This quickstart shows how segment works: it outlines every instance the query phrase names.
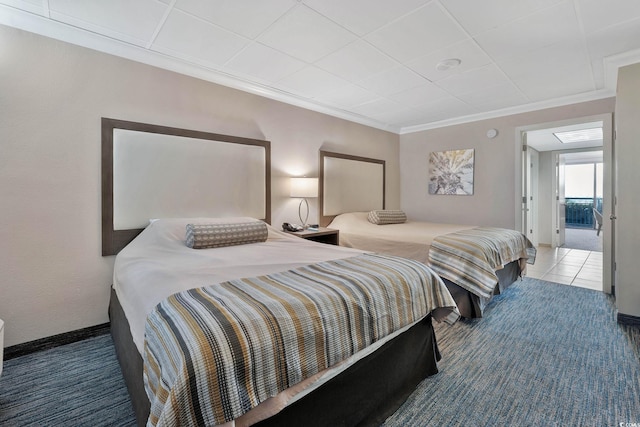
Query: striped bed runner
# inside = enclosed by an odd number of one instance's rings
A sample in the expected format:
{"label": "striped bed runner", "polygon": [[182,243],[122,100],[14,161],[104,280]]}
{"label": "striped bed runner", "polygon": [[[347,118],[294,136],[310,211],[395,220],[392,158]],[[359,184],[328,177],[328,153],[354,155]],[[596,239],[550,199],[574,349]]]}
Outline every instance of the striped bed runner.
{"label": "striped bed runner", "polygon": [[520,232],[510,229],[487,227],[477,227],[472,229],[464,230],[439,236],[434,239],[429,250],[429,261],[431,268],[441,276],[457,284],[472,293],[481,297],[490,298],[498,282],[498,278],[495,272],[514,260],[525,260],[532,265],[535,261],[536,250],[528,239]]}
{"label": "striped bed runner", "polygon": [[216,425],[235,419],[271,396],[345,359],[385,336],[432,313],[439,320],[444,317],[457,319],[457,307],[441,279],[423,263],[402,258],[373,254],[364,254],[355,257],[310,265],[280,273],[245,279],[239,279],[175,294],[156,306],[147,319],[144,355],[144,377],[146,390],[151,402],[151,412],[148,425]]}

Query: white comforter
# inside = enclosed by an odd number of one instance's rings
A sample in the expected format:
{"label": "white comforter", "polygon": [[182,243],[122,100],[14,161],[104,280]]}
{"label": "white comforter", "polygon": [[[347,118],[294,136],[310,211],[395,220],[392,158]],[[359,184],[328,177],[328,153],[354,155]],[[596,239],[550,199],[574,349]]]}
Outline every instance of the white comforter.
{"label": "white comforter", "polygon": [[264,242],[195,251],[185,246],[186,223],[243,222],[255,220],[251,218],[192,218],[188,219],[163,219],[154,221],[135,239],[117,255],[114,268],[113,286],[130,324],[133,341],[142,355],[146,317],[156,305],[172,294],[182,291],[244,277],[251,277],[278,272],[313,263],[349,257],[360,254],[364,251],[311,242],[279,231],[269,225],[269,238]]}
{"label": "white comforter", "polygon": [[367,220],[367,212],[355,212],[338,215],[327,227],[340,230],[340,245],[368,251],[394,255],[416,260],[428,264],[429,260],[428,254],[432,241],[438,236],[463,230],[474,228],[474,226],[413,221],[397,224],[376,225]]}

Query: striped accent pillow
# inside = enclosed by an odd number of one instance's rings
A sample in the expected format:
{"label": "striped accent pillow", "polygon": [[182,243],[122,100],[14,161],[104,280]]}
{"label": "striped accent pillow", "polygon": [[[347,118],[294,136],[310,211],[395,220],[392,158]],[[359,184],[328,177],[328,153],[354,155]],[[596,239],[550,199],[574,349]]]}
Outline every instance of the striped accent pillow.
{"label": "striped accent pillow", "polygon": [[369,212],[367,219],[370,222],[377,225],[396,224],[405,223],[407,220],[406,214],[401,210],[374,210]]}
{"label": "striped accent pillow", "polygon": [[259,221],[251,221],[253,222],[232,223],[192,224],[186,224],[186,246],[195,249],[201,249],[239,245],[266,241],[268,236],[268,229],[266,223]]}

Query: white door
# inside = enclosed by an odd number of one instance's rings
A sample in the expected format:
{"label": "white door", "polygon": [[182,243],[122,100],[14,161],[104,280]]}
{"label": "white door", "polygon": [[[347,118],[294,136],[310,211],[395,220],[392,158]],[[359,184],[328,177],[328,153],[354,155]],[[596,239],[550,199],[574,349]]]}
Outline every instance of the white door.
{"label": "white door", "polygon": [[[539,244],[538,233],[538,182],[539,160],[539,153],[530,147],[525,145],[523,149],[523,197],[522,201],[523,219],[523,226],[522,231],[532,243],[536,248]],[[526,138],[525,134],[522,138]]]}
{"label": "white door", "polygon": [[616,210],[616,204],[618,191],[617,184],[616,156],[614,132],[611,115],[603,123],[603,226],[602,230],[603,240],[603,290],[606,294],[615,292],[616,277],[617,278],[615,269],[617,252],[616,247],[617,243]]}
{"label": "white door", "polygon": [[529,189],[527,193],[528,195],[528,226],[527,235],[533,245],[537,247],[539,243],[538,230],[538,214],[539,210],[538,199],[538,187],[539,157],[539,153],[530,147],[528,149],[528,174],[529,176],[527,180]]}
{"label": "white door", "polygon": [[555,229],[556,237],[554,247],[560,247],[564,245],[565,241],[566,204],[565,197],[565,158],[560,154],[556,152],[556,222],[556,231]]}
{"label": "white door", "polygon": [[522,168],[521,211],[521,230],[528,238],[528,233],[530,221],[529,212],[529,186],[530,177],[528,165],[529,159],[528,147],[526,143],[527,134],[523,132],[522,139],[523,144],[521,154],[522,152],[521,163]]}

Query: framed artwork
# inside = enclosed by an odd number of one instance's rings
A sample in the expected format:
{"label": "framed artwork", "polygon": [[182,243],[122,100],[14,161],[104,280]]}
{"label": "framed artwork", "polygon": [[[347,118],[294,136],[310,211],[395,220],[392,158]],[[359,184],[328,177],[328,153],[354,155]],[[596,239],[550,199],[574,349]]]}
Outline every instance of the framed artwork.
{"label": "framed artwork", "polygon": [[431,152],[429,158],[429,194],[458,195],[473,195],[474,163],[474,149],[466,149],[464,150],[455,150],[436,152]]}

